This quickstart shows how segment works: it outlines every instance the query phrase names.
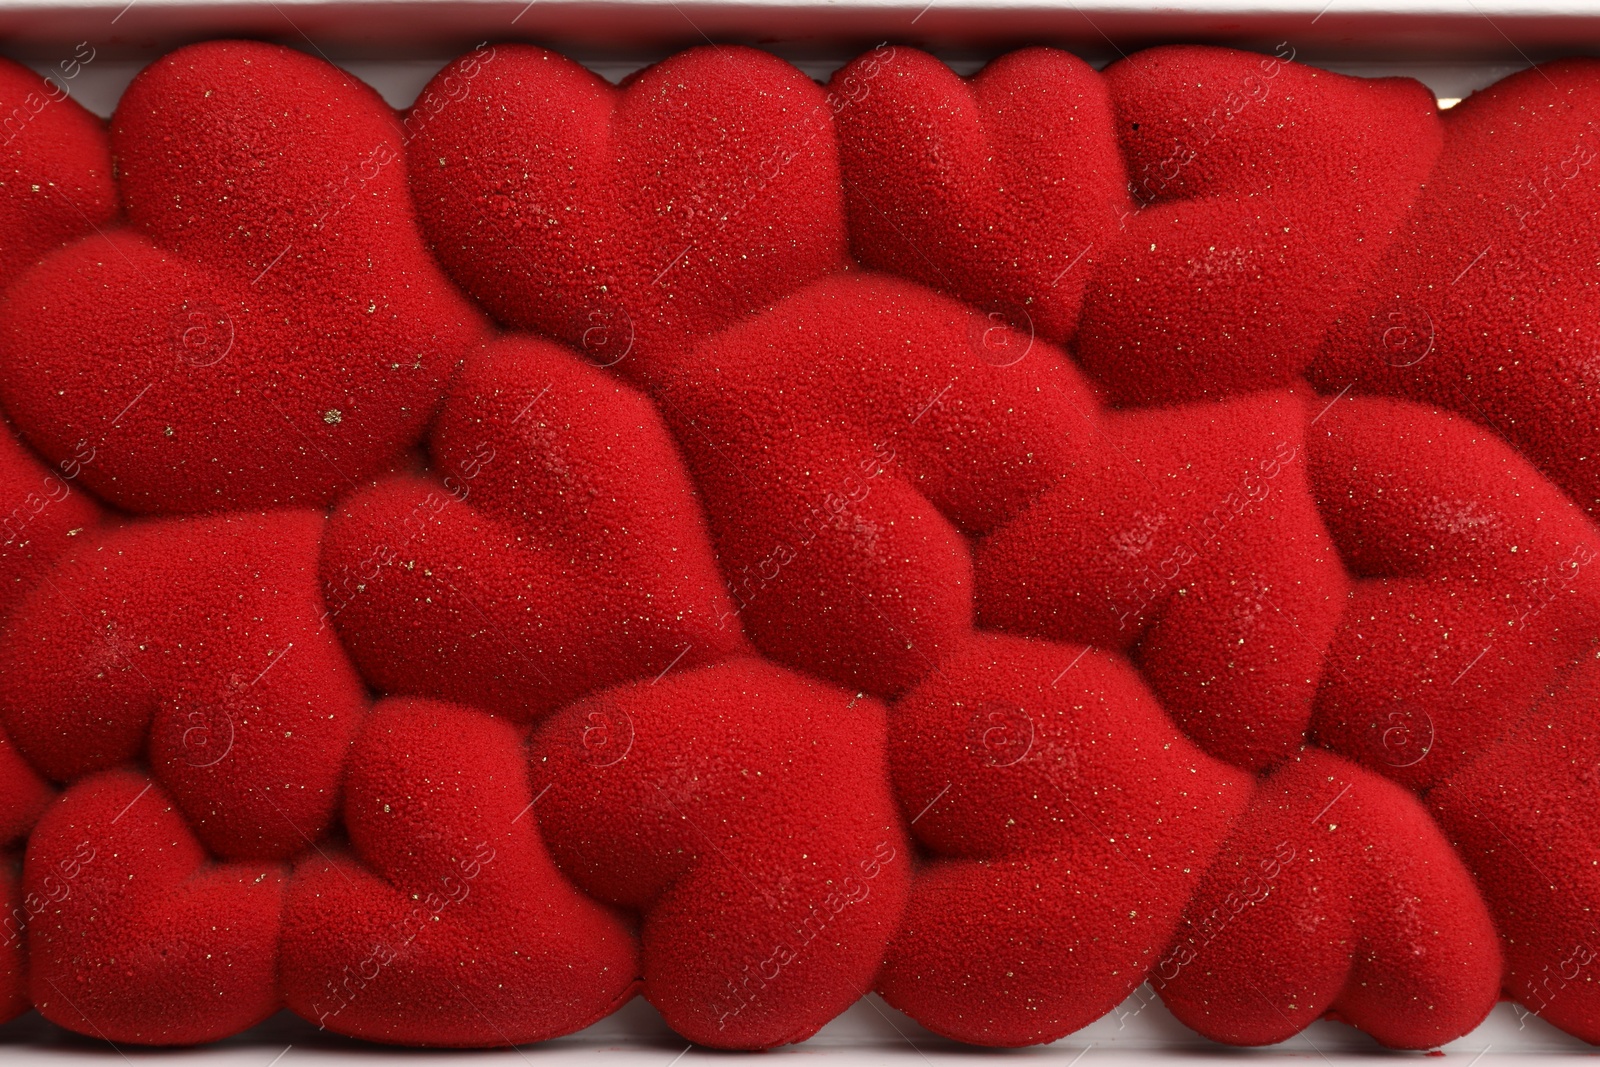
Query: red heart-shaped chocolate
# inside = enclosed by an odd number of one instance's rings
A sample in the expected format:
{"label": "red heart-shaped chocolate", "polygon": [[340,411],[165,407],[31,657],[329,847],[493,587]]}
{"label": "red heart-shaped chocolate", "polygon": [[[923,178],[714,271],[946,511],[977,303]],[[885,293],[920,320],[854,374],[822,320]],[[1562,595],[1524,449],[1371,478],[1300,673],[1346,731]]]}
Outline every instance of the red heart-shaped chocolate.
{"label": "red heart-shaped chocolate", "polygon": [[1600,897],[1600,870],[1594,861],[1600,840],[1595,794],[1600,782],[1600,659],[1590,650],[1492,747],[1429,794],[1429,804],[1476,877],[1498,927],[1506,960],[1504,993],[1520,1003],[1521,1030],[1531,1014],[1593,1044],[1600,1043],[1600,988],[1595,978],[1598,932],[1592,902]]}
{"label": "red heart-shaped chocolate", "polygon": [[413,186],[421,216],[441,263],[502,322],[566,340],[592,360],[642,382],[652,380],[675,353],[843,264],[845,239],[830,99],[796,68],[765,52],[736,47],[694,48],[631,76],[618,88],[563,56],[525,45],[498,45],[466,56],[439,73],[408,120]]}
{"label": "red heart-shaped chocolate", "polygon": [[868,990],[903,911],[912,858],[886,780],[883,706],[757,660],[740,659],[606,691],[564,709],[537,729],[532,748],[535,779],[548,793],[536,808],[545,837],[562,870],[593,896],[641,911],[644,994],[677,1032],[698,1043],[723,1048],[762,1048],[806,1039]]}
{"label": "red heart-shaped chocolate", "polygon": [[28,441],[55,464],[94,449],[80,476],[91,489],[131,511],[187,511],[329,502],[338,491],[393,464],[420,436],[465,348],[478,339],[482,324],[429,257],[414,220],[405,175],[403,131],[394,113],[368,87],[320,60],[281,47],[245,42],[212,42],[175,51],[143,71],[123,95],[111,127],[125,222],[48,256],[13,284],[0,314],[0,397]]}
{"label": "red heart-shaped chocolate", "polygon": [[285,903],[282,964],[285,1003],[300,1015],[338,1033],[396,1044],[469,1047],[504,1046],[542,1040],[581,1029],[631,999],[638,979],[638,949],[632,932],[618,916],[584,896],[562,878],[540,840],[522,738],[514,728],[473,709],[430,700],[394,699],[379,704],[353,749],[344,813],[355,857],[311,853],[298,865]]}
{"label": "red heart-shaped chocolate", "polygon": [[1056,1040],[1109,1012],[1141,983],[1170,940],[1190,895],[1253,789],[1249,776],[1209,757],[1179,732],[1124,660],[1086,648],[1010,637],[978,636],[897,702],[891,713],[891,754],[896,793],[917,837],[935,859],[917,872],[905,921],[878,981],[887,1000],[938,1033],[983,1045],[1013,1046]]}
{"label": "red heart-shaped chocolate", "polygon": [[71,554],[45,574],[0,632],[0,714],[14,744],[36,769],[61,782],[143,758],[210,850],[222,856],[286,858],[323,834],[334,818],[348,743],[366,709],[366,693],[331,631],[325,627],[316,571],[322,516],[307,510],[144,521],[82,535]]}
{"label": "red heart-shaped chocolate", "polygon": [[1306,464],[1307,404],[1299,394],[1276,392],[1222,402],[1112,414],[1105,417],[1095,452],[981,544],[976,557],[978,618],[982,625],[1014,633],[1121,649],[1134,658],[1167,711],[1210,754],[1259,771],[1298,752],[1311,716],[1324,651],[1343,610],[1348,582],[1308,490]]}
{"label": "red heart-shaped chocolate", "polygon": [[1055,342],[1069,341],[1076,329],[1086,284],[1095,264],[1119,239],[1119,222],[1130,207],[1106,82],[1080,58],[1055,49],[1031,48],[1006,54],[971,79],[962,79],[934,57],[902,46],[875,49],[840,70],[832,80],[852,247],[860,262],[945,290]]}
{"label": "red heart-shaped chocolate", "polygon": [[1172,403],[1291,384],[1312,359],[1329,328],[1359,291],[1439,153],[1441,134],[1433,96],[1423,85],[1408,79],[1357,79],[1289,62],[1294,51],[1285,44],[1272,56],[1201,46],[1170,46],[1141,52],[1108,67],[1105,73],[1137,212],[1126,219],[1122,241],[1103,255],[1089,284],[1076,344],[1078,357],[1119,403]]}
{"label": "red heart-shaped chocolate", "polygon": [[144,774],[124,769],[91,776],[73,785],[44,815],[29,842],[24,887],[30,898],[43,902],[28,924],[29,990],[39,1013],[67,1028],[115,1043],[190,1044],[216,1040],[252,1026],[278,1011],[278,935],[287,868],[261,859],[218,864],[209,858],[168,792]]}
{"label": "red heart-shaped chocolate", "polygon": [[1410,398],[1447,407],[1480,422],[1519,449],[1592,515],[1600,501],[1600,344],[1593,324],[1600,311],[1600,299],[1590,282],[1600,247],[1589,221],[1600,211],[1600,138],[1595,131],[1600,62],[1583,57],[1551,63],[1510,76],[1472,95],[1444,114],[1444,151],[1388,254],[1370,275],[1363,299],[1347,310],[1312,370],[1314,380],[1329,393],[1345,389]]}
{"label": "red heart-shaped chocolate", "polygon": [[971,563],[965,534],[982,534],[1020,509],[1092,445],[1095,402],[1077,371],[1054,346],[918,285],[883,276],[850,273],[815,283],[764,314],[709,339],[660,385],[659,395],[707,505],[718,551],[743,623],[762,652],[775,660],[875,694],[893,695],[929,671],[972,631]]}
{"label": "red heart-shaped chocolate", "polygon": [[1179,1019],[1211,1039],[1244,1045],[1279,1043],[1331,1010],[1391,1047],[1430,1049],[1461,1036],[1480,1024],[1497,999],[1502,956],[1493,924],[1471,876],[1420,802],[1403,788],[1325,752],[1309,749],[1265,778],[1190,902],[1172,948],[1155,969],[1152,984]]}
{"label": "red heart-shaped chocolate", "polygon": [[116,212],[116,192],[111,179],[111,158],[104,124],[71,98],[72,81],[99,55],[93,45],[84,40],[45,78],[9,60],[0,59],[0,137],[0,290],[45,252],[106,224]]}
{"label": "red heart-shaped chocolate", "polygon": [[1356,578],[1348,605],[1328,646],[1311,729],[1319,743],[1421,792],[1487,751],[1541,697],[1567,664],[1590,649],[1600,621],[1600,532],[1564,494],[1493,434],[1465,419],[1402,401],[1357,397],[1330,406],[1309,435],[1308,479],[1340,553]]}
{"label": "red heart-shaped chocolate", "polygon": [[398,475],[344,501],[330,524],[321,559],[329,615],[367,677],[386,692],[438,696],[526,720],[606,685],[711,662],[746,647],[735,612],[712,555],[697,494],[656,409],[632,388],[548,340],[511,336],[472,356],[444,406],[430,442],[435,476]]}

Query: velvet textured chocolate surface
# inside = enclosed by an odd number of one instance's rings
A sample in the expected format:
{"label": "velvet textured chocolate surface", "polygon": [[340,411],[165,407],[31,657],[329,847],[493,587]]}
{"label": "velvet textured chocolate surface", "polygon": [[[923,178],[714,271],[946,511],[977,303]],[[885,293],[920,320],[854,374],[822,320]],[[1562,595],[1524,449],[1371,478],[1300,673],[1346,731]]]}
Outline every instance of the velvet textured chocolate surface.
{"label": "velvet textured chocolate surface", "polygon": [[611,85],[563,56],[524,44],[484,45],[444,68],[406,113],[324,61],[274,45],[223,40],[180,48],[139,74],[107,124],[22,67],[0,66],[0,751],[0,1019],[28,1012],[114,1043],[187,1046],[230,1036],[285,1008],[340,1034],[403,1046],[494,1047],[576,1032],[641,994],[689,1041],[744,1050],[804,1040],[870,990],[940,1035],[992,1047],[1044,1043],[1078,1031],[1147,982],[1185,1025],[1227,1044],[1269,1045],[1333,1017],[1394,1048],[1431,1049],[1471,1031],[1502,996],[1586,1041],[1600,1042],[1596,770],[1600,755],[1600,358],[1593,334],[1600,65],[1577,59],[1514,75],[1443,113],[1418,82],[1341,76],[1274,55],[1183,45],[1135,53],[1102,71],[1048,47],[1011,52],[968,79],[912,48],[878,47],[821,84],[758,49],[696,47]]}

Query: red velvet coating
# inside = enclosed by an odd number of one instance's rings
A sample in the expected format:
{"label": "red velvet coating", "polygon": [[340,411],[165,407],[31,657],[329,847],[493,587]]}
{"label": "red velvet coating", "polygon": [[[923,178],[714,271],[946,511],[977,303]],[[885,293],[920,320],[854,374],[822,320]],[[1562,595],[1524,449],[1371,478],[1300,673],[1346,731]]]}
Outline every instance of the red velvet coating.
{"label": "red velvet coating", "polygon": [[105,125],[71,98],[73,82],[98,56],[98,50],[87,41],[80,43],[44,77],[7,59],[0,59],[0,292],[43,253],[107,224],[116,213],[117,202]]}
{"label": "red velvet coating", "polygon": [[1270,55],[1186,44],[1150,49],[1110,65],[1104,73],[1137,212],[1126,219],[1123,240],[1103,257],[1089,284],[1077,337],[1077,356],[1120,404],[1181,402],[1288,384],[1310,363],[1327,331],[1357,292],[1434,164],[1442,137],[1433,95],[1412,79],[1356,79],[1291,62],[1293,48],[1286,42]]}
{"label": "red velvet coating", "polygon": [[[1593,915],[1600,623],[1585,286],[1593,245],[1586,96],[1598,68],[1578,60],[1507,80],[1442,118],[1415,82],[1355,80],[1268,56],[1182,45],[1135,54],[1099,74],[1065,52],[1025,48],[964,79],[915,49],[874,48],[821,88],[780,59],[744,48],[694,48],[611,86],[564,58],[524,45],[483,45],[441,72],[402,120],[365,87],[316,59],[268,45],[223,41],[179,50],[139,76],[106,131],[69,102],[4,111],[38,79],[0,65],[0,396],[20,436],[0,439],[0,1020],[27,1010],[118,1044],[192,1044],[231,1035],[285,1006],[338,1033],[398,1045],[486,1048],[577,1031],[643,992],[682,1036],[711,1047],[764,1048],[809,1037],[870,988],[943,1036],[1008,1047],[1069,1035],[1149,981],[1183,1022],[1222,1042],[1268,1044],[1334,1017],[1395,1048],[1431,1048],[1472,1030],[1500,992],[1570,1033],[1600,1042]],[[445,270],[505,325],[532,332],[492,336]]]}
{"label": "red velvet coating", "polygon": [[1346,602],[1347,579],[1307,488],[1306,425],[1317,413],[1299,393],[1276,392],[1219,402],[1107,416],[1094,458],[1081,464],[980,546],[976,558],[978,619],[988,628],[1127,651],[1144,671],[1154,693],[1177,722],[1212,755],[1254,770],[1265,769],[1297,752],[1310,719],[1324,652]]}
{"label": "red velvet coating", "polygon": [[1421,792],[1488,750],[1543,695],[1562,669],[1594,644],[1600,624],[1600,532],[1568,498],[1493,433],[1463,418],[1404,401],[1348,397],[1329,408],[1310,436],[1308,466],[1311,486],[1345,562],[1357,576],[1350,602],[1329,647],[1311,728],[1318,742]]}
{"label": "red velvet coating", "polygon": [[323,518],[305,510],[150,521],[80,537],[78,546],[31,593],[0,633],[0,717],[20,753],[43,774],[62,783],[136,760],[146,760],[207,848],[223,857],[281,859],[297,854],[327,830],[335,816],[348,744],[366,708],[366,695],[332,632],[321,624],[323,609],[315,568]]}
{"label": "red velvet coating", "polygon": [[842,264],[846,240],[829,98],[798,70],[770,54],[746,48],[714,46],[691,49],[633,75],[617,88],[570,60],[539,48],[512,44],[473,52],[440,72],[407,122],[415,199],[436,253],[453,276],[504,324],[562,338],[597,363],[640,383],[653,380],[676,353]]}
{"label": "red velvet coating", "polygon": [[1427,1049],[1461,1036],[1481,1022],[1497,1000],[1502,956],[1496,931],[1471,875],[1419,801],[1408,791],[1331,754],[1310,750],[1265,778],[1190,902],[1173,948],[1157,968],[1153,984],[1178,1018],[1207,1037],[1233,1044],[1258,1045],[1284,1040],[1330,1009],[1390,1047]]}
{"label": "red velvet coating", "polygon": [[1105,1015],[1140,984],[1173,936],[1181,912],[1254,788],[1250,777],[1205,754],[1174,727],[1138,676],[1121,657],[1076,646],[998,636],[977,637],[896,703],[891,713],[891,763],[896,789],[916,837],[934,859],[917,873],[905,922],[878,982],[886,999],[938,1033],[983,1045],[1014,1046],[1054,1040]]}
{"label": "red velvet coating", "polygon": [[832,79],[852,249],[860,262],[951,293],[1054,342],[1066,342],[1076,330],[1087,279],[1122,237],[1119,227],[1130,207],[1107,84],[1087,63],[1063,51],[1032,47],[1001,56],[971,79],[961,79],[940,61],[920,51],[899,46],[875,49],[839,70]]}
{"label": "red velvet coating", "polygon": [[320,60],[275,45],[223,41],[182,48],[146,68],[124,94],[111,126],[126,224],[53,253],[16,280],[0,313],[0,396],[24,437],[52,462],[67,460],[86,440],[98,455],[81,473],[89,488],[125,508],[143,512],[199,511],[327,501],[357,480],[384,469],[418,439],[465,347],[479,336],[479,320],[428,256],[411,214],[400,122],[372,90]]}
{"label": "red velvet coating", "polygon": [[1428,801],[1458,851],[1477,878],[1500,931],[1506,958],[1504,993],[1519,1002],[1518,1015],[1535,1015],[1591,1043],[1600,1043],[1600,987],[1596,981],[1596,926],[1592,903],[1600,889],[1600,873],[1593,862],[1600,826],[1593,800],[1600,759],[1600,736],[1595,717],[1600,707],[1600,651],[1590,650],[1494,745],[1429,794]]}
{"label": "red velvet coating", "polygon": [[884,276],[849,273],[814,283],[769,312],[707,340],[661,386],[662,405],[707,504],[718,554],[745,628],[764,655],[844,684],[891,696],[915,682],[971,632],[971,561],[963,532],[982,533],[1015,513],[1092,444],[1094,401],[1078,373],[1056,348],[918,286]]}
{"label": "red velvet coating", "polygon": [[1445,146],[1423,194],[1399,230],[1401,234],[1366,284],[1363,300],[1350,307],[1311,371],[1319,387],[1331,393],[1352,384],[1355,391],[1406,397],[1447,407],[1484,424],[1526,455],[1592,515],[1600,501],[1600,368],[1593,325],[1600,299],[1589,282],[1598,253],[1591,221],[1600,209],[1600,187],[1593,178],[1600,153],[1594,122],[1600,105],[1600,61],[1576,57],[1514,74],[1472,95],[1444,114]]}
{"label": "red velvet coating", "polygon": [[525,721],[604,686],[708,663],[747,647],[712,553],[699,499],[657,410],[634,390],[552,341],[512,335],[473,355],[445,404],[430,441],[433,475],[399,474],[345,500],[330,524],[321,566],[329,615],[366,676],[381,690],[459,700]]}
{"label": "red velvet coating", "polygon": [[482,1047],[538,1041],[577,1030],[620,1007],[635,992],[639,953],[633,933],[617,915],[579,893],[558,873],[539,837],[522,738],[514,728],[473,709],[431,700],[395,699],[379,703],[353,748],[343,816],[355,855],[309,853],[297,865],[285,907],[283,946],[284,993],[289,1008],[335,1032],[393,1044]]}
{"label": "red velvet coating", "polygon": [[149,1045],[190,1044],[219,1039],[260,1022],[278,1010],[278,933],[288,867],[264,858],[217,864],[208,857],[178,805],[162,786],[136,770],[120,769],[92,775],[74,784],[43,816],[28,845],[24,891],[51,902],[34,914],[28,927],[30,996],[42,1015],[70,1029],[112,1042]]}
{"label": "red velvet coating", "polygon": [[0,857],[0,904],[4,909],[4,920],[0,924],[0,1022],[8,1021],[33,1007],[27,992],[27,958],[25,932],[33,911],[27,904],[22,888],[20,856],[8,853]]}
{"label": "red velvet coating", "polygon": [[762,1048],[805,1039],[868,991],[904,909],[912,857],[889,786],[883,705],[751,658],[609,690],[568,707],[539,727],[531,746],[540,826],[561,869],[596,898],[641,911],[644,994],[679,1034],[711,1047]]}

